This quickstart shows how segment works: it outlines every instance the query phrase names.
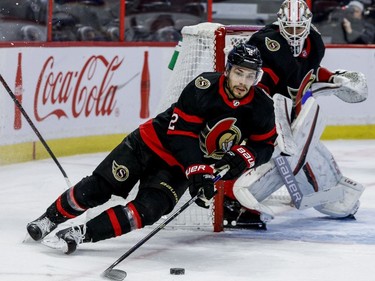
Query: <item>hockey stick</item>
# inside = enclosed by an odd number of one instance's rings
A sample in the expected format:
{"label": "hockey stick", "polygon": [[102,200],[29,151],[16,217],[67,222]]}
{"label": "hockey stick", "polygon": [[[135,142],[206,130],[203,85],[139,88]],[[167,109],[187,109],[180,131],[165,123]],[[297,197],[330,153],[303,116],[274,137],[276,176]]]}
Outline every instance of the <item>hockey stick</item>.
{"label": "hockey stick", "polygon": [[30,118],[22,106],[20,102],[19,102],[14,94],[6,82],[1,74],[0,75],[0,80],[6,90],[27,121],[33,130],[35,134],[36,134],[43,145],[54,161],[63,175],[67,184],[69,188],[71,187],[71,183],[66,173],[60,164],[52,151],[38,130],[35,126]]}
{"label": "hockey stick", "polygon": [[[139,248],[146,242],[162,229],[174,219],[182,212],[195,202],[198,199],[199,195],[198,193],[197,195],[193,197],[178,209],[163,222],[159,225],[151,232],[137,243],[118,259],[101,274],[102,277],[112,280],[119,281],[124,280],[128,274],[124,271],[119,269],[113,269],[117,265]],[[228,168],[223,168],[217,175],[214,179],[214,182],[217,182],[228,170]]]}

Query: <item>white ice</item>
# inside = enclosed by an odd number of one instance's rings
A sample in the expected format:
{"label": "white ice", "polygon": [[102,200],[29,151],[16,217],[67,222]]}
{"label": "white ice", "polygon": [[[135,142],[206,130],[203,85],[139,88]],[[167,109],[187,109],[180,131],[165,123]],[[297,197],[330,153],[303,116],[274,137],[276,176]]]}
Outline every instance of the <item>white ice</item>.
{"label": "white ice", "polygon": [[[330,219],[312,209],[301,211],[290,209],[277,215],[269,225],[267,231],[238,230],[215,233],[209,230],[162,230],[115,268],[127,271],[126,280],[131,281],[200,281],[221,280],[282,281],[286,280],[321,281],[331,280],[344,281],[372,281],[375,277],[375,140],[367,141],[328,141],[324,142],[335,157],[344,175],[363,184],[366,188],[361,200],[361,206],[356,216],[356,220],[336,220]],[[25,227],[27,223],[42,214],[46,208],[67,186],[59,170],[51,159],[0,167],[0,280],[8,281],[79,280],[103,280],[99,275],[124,253],[152,230],[152,227],[136,231],[120,237],[93,244],[84,244],[72,255],[68,256],[35,242],[22,243],[26,233]],[[60,162],[73,183],[90,173],[106,154],[96,154],[59,158]],[[183,267],[186,271],[186,275],[178,276],[169,274],[170,267]]]}

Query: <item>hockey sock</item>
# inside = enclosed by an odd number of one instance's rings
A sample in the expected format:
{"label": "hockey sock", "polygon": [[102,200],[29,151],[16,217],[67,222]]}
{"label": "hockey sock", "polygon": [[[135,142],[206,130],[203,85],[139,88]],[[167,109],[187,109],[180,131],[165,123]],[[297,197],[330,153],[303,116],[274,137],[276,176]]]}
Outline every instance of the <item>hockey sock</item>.
{"label": "hockey sock", "polygon": [[77,202],[74,196],[74,187],[72,187],[59,196],[55,202],[51,206],[47,208],[47,216],[53,223],[59,224],[64,222],[69,219],[74,218],[82,214],[86,209],[82,208]]}
{"label": "hockey sock", "polygon": [[69,219],[75,218],[85,212],[88,208],[92,208],[101,205],[110,199],[111,195],[111,190],[107,182],[99,176],[92,175],[82,179],[82,180],[59,196],[55,202],[47,209],[47,215],[52,222],[57,223],[61,223]]}
{"label": "hockey sock", "polygon": [[107,210],[91,220],[87,222],[87,233],[93,243],[94,242],[122,235],[131,231],[135,229],[142,228],[142,224],[141,219],[137,211],[132,203],[128,203],[125,207],[119,205],[111,208]]}

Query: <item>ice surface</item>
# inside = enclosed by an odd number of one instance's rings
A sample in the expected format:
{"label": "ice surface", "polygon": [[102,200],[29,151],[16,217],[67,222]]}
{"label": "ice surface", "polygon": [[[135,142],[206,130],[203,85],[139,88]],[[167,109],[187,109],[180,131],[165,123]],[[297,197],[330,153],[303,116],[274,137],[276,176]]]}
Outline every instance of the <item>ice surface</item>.
{"label": "ice surface", "polygon": [[[126,270],[128,275],[125,280],[134,281],[212,281],[222,280],[229,281],[282,281],[286,280],[321,281],[331,280],[342,281],[372,281],[375,277],[375,140],[367,141],[328,141],[324,142],[335,157],[344,175],[362,183],[366,188],[361,200],[361,206],[356,216],[356,220],[336,220],[330,219],[312,209],[301,211],[289,208],[278,213],[266,231],[239,230],[216,233],[206,230],[162,230],[115,268]],[[26,232],[25,228],[27,223],[42,214],[47,206],[67,187],[63,177],[53,161],[49,159],[0,167],[0,280],[8,281],[79,280],[103,280],[99,275],[118,258],[154,228],[149,228],[136,231],[115,239],[108,240],[93,244],[83,244],[74,255],[67,256],[34,242],[23,242]],[[106,154],[92,154],[61,158],[60,162],[73,184],[90,173]],[[170,267],[184,267],[187,273],[181,276],[169,275]]]}

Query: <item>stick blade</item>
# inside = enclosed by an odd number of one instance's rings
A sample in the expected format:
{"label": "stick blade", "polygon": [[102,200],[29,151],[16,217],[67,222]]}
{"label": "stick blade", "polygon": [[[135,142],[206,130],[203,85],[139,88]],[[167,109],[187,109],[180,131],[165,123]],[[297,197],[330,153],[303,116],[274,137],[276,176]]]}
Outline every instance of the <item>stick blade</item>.
{"label": "stick blade", "polygon": [[108,269],[104,271],[101,276],[104,278],[116,281],[121,281],[125,279],[127,275],[128,274],[124,271],[116,269]]}

